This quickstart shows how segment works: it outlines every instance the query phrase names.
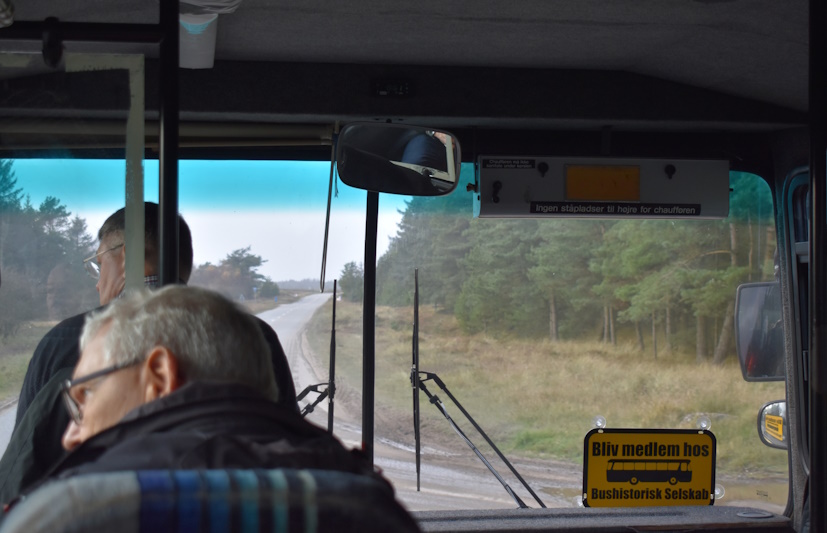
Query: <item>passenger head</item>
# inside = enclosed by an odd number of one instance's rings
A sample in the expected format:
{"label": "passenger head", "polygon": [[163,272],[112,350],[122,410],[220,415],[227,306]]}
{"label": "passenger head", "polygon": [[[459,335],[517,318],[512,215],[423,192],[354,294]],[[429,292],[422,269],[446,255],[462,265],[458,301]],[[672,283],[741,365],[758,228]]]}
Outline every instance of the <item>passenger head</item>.
{"label": "passenger head", "polygon": [[99,377],[71,387],[70,394],[82,413],[81,425],[70,423],[63,440],[64,447],[70,450],[94,435],[116,424],[131,410],[173,392],[188,382],[205,381],[243,384],[276,401],[279,392],[274,378],[269,348],[255,319],[219,294],[204,289],[173,285],[154,291],[140,290],[113,301],[110,306],[87,319],[80,341],[81,356],[73,375],[75,381],[102,370],[115,369]]}
{"label": "passenger head", "polygon": [[[121,208],[105,220],[98,233],[99,243],[97,260],[100,267],[100,276],[96,287],[99,293],[101,305],[105,305],[122,293],[125,283],[125,208]],[[158,223],[159,207],[157,203],[145,202],[145,252],[145,261],[144,276],[157,275],[160,255],[159,227]],[[183,218],[179,214],[178,219],[179,259],[179,276],[181,281],[187,283],[192,270],[193,256],[191,231]]]}

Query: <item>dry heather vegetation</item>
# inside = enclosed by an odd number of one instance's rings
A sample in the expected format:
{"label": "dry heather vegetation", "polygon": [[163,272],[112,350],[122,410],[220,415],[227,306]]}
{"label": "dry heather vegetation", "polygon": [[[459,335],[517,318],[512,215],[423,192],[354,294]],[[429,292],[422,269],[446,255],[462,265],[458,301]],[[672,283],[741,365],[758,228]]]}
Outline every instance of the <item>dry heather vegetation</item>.
{"label": "dry heather vegetation", "polygon": [[7,400],[15,398],[19,393],[32,354],[42,336],[55,324],[51,322],[30,322],[22,325],[15,335],[6,338],[0,337],[0,405]]}
{"label": "dry heather vegetation", "polygon": [[[699,414],[709,416],[717,442],[718,471],[739,475],[773,476],[786,473],[786,453],[763,446],[756,433],[756,416],[763,403],[784,398],[784,383],[748,383],[743,381],[735,356],[720,366],[696,363],[694,354],[661,354],[657,361],[631,344],[614,346],[593,342],[554,342],[519,339],[500,339],[482,334],[464,335],[452,316],[424,305],[420,311],[420,369],[438,373],[450,390],[504,452],[582,462],[583,440],[597,414],[605,417],[610,428],[694,428]],[[412,309],[380,307],[377,311],[376,358],[376,393],[378,409],[401,421],[411,420],[411,390],[410,386]],[[361,391],[361,306],[337,301],[337,373],[339,386]],[[331,306],[330,302],[317,313],[308,336],[315,351],[326,362],[329,345]],[[424,425],[448,438],[454,433],[422,394],[420,401]],[[458,423],[462,416],[443,393],[439,394]],[[439,392],[435,384],[427,384],[431,392]]]}

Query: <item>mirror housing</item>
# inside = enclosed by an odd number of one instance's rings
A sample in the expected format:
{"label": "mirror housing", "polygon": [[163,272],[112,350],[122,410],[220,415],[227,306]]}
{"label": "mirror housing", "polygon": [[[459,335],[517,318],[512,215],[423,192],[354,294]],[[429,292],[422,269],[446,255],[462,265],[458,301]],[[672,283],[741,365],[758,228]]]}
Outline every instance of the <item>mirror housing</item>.
{"label": "mirror housing", "polygon": [[747,381],[782,381],[785,377],[784,339],[780,285],[777,281],[741,284],[737,289],[735,318],[736,334],[736,346],[743,377]]}
{"label": "mirror housing", "polygon": [[352,187],[371,191],[414,196],[438,196],[448,194],[456,188],[459,176],[461,159],[460,147],[457,138],[448,132],[421,127],[391,124],[353,123],[343,127],[338,137],[336,155],[338,173],[343,182]]}
{"label": "mirror housing", "polygon": [[759,412],[758,417],[758,431],[761,441],[766,445],[773,448],[782,449],[788,449],[788,431],[786,411],[786,402],[782,400],[766,403]]}

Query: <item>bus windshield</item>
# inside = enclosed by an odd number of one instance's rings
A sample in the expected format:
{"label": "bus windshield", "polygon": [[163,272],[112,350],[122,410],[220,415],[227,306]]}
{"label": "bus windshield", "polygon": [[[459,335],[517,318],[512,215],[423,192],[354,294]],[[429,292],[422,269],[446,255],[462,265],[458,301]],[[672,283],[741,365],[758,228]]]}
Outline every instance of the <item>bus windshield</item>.
{"label": "bus windshield", "polygon": [[[767,182],[757,175],[731,171],[729,217],[723,220],[534,219],[475,219],[467,184],[474,182],[474,164],[463,163],[459,186],[449,195],[435,198],[380,194],[376,296],[376,463],[393,483],[401,501],[411,510],[509,508],[515,503],[435,408],[423,400],[421,409],[422,469],[420,491],[416,489],[410,376],[415,270],[419,279],[419,349],[421,370],[436,373],[515,466],[548,507],[582,506],[583,438],[598,423],[610,428],[710,429],[717,441],[715,505],[746,505],[783,513],[788,492],[787,452],[765,447],[755,433],[756,416],[761,404],[785,398],[784,382],[745,383],[735,353],[733,322],[736,288],[741,283],[773,280],[776,243],[772,198]],[[310,161],[181,160],[179,211],[192,228],[195,257],[190,283],[220,291],[268,321],[277,332],[289,358],[297,391],[327,379],[332,326],[336,329],[337,384],[335,434],[350,447],[358,446],[360,435],[362,331],[366,193],[336,181],[333,196],[324,293],[319,292],[330,162]],[[123,160],[68,159],[57,153],[55,158],[0,160],[0,268],[0,350],[3,447],[14,424],[14,404],[34,348],[44,333],[62,319],[98,306],[95,281],[84,272],[83,260],[96,253],[98,229],[107,216],[124,205]],[[679,484],[689,473],[679,461],[654,465],[614,466],[617,475],[663,475]],[[157,161],[145,161],[145,200],[158,201]],[[504,476],[510,476],[485,442],[474,442]],[[325,426],[323,403],[309,418]],[[474,431],[457,415],[455,419],[470,436]],[[518,482],[508,482],[529,503]]]}

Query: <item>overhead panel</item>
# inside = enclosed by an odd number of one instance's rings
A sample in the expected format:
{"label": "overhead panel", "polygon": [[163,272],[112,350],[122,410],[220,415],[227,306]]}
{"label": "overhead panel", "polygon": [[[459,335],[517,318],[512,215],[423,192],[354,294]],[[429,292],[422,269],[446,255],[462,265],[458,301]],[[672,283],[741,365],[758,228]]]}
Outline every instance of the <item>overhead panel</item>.
{"label": "overhead panel", "polygon": [[649,159],[482,156],[478,160],[479,176],[478,192],[475,198],[475,216],[499,218],[593,217],[616,218],[665,218],[718,219],[727,217],[729,210],[729,162],[724,160],[683,160]]}

